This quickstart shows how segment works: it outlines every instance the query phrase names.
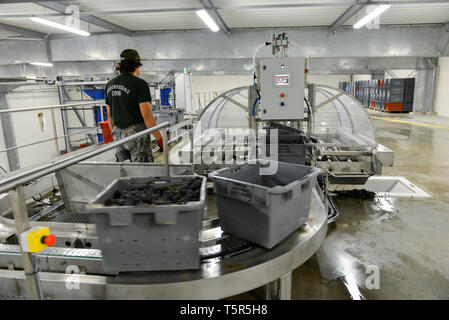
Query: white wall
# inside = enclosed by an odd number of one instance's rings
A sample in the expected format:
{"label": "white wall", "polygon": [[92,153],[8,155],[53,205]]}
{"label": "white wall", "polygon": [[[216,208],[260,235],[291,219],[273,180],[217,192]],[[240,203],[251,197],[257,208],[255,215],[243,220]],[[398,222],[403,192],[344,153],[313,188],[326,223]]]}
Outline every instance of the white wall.
{"label": "white wall", "polygon": [[370,80],[372,79],[371,74],[356,74],[354,75],[353,76],[353,81],[361,81]]}
{"label": "white wall", "polygon": [[339,87],[339,82],[346,82],[351,81],[351,79],[350,75],[308,75],[307,77],[307,81],[311,83],[318,84],[328,85],[337,88]]}
{"label": "white wall", "polygon": [[[38,111],[22,112],[10,114],[14,129],[15,138],[17,147],[23,145],[42,140],[53,138],[53,130],[50,110],[40,110]],[[8,103],[9,109],[15,109],[59,104],[58,95],[54,87],[37,86],[22,86],[7,94],[6,98]],[[19,161],[22,168],[41,162],[52,159],[57,156],[54,140],[47,142],[19,149],[18,150]],[[58,136],[63,135],[61,115],[59,110],[55,110],[55,119]],[[45,124],[44,130],[41,129],[38,114],[42,111]],[[64,141],[60,139],[58,144],[61,150],[65,148]]]}
{"label": "white wall", "polygon": [[[237,87],[242,86],[247,86],[253,84],[253,79],[252,75],[244,76],[246,75],[225,75],[221,76],[209,75],[195,75],[191,78],[193,79],[194,92],[198,93],[201,92],[224,91]],[[329,85],[338,88],[338,82],[350,81],[350,75],[307,75],[307,81],[313,83]]]}
{"label": "white wall", "polygon": [[217,75],[192,75],[193,88],[194,92],[198,92],[225,91],[241,86],[248,86],[253,84],[253,77],[250,75],[225,75],[221,76]]}
{"label": "white wall", "polygon": [[446,117],[449,117],[449,57],[439,57],[438,75],[436,84],[435,103],[435,109],[438,115]]}
{"label": "white wall", "polygon": [[[396,77],[394,78],[411,78],[415,77],[415,70],[409,69],[393,69],[395,70],[391,70]],[[386,70],[385,75],[385,79],[389,79],[393,78]]]}

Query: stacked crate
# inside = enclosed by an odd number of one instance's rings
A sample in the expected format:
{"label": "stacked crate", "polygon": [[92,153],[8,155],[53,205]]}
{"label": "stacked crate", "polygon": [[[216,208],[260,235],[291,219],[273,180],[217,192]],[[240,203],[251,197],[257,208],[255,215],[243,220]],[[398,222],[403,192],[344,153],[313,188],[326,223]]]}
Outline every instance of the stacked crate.
{"label": "stacked crate", "polygon": [[413,111],[414,92],[415,84],[415,78],[410,78],[406,79],[405,87],[405,91],[404,102],[403,111],[405,111],[409,112]]}
{"label": "stacked crate", "polygon": [[383,111],[398,111],[411,112],[413,109],[415,78],[408,78],[406,79],[384,79],[349,82],[342,82],[339,84],[339,88],[344,91],[353,96],[363,105],[370,108]]}

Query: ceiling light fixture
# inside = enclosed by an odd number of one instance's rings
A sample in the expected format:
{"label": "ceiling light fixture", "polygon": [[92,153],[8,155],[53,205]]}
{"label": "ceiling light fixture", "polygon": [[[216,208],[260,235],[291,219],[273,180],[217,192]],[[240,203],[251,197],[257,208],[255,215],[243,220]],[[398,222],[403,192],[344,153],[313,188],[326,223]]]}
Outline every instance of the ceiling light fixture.
{"label": "ceiling light fixture", "polygon": [[45,62],[30,62],[30,65],[42,66],[47,67],[52,67],[53,65],[53,63]]}
{"label": "ceiling light fixture", "polygon": [[77,34],[83,36],[89,36],[90,34],[89,32],[85,31],[75,28],[62,24],[46,19],[34,16],[31,16],[30,19],[35,22],[36,22],[52,27],[62,30]]}
{"label": "ceiling light fixture", "polygon": [[203,10],[197,10],[196,13],[209,28],[214,32],[215,32],[219,31],[219,27],[211,17],[206,10],[202,9]]}
{"label": "ceiling light fixture", "polygon": [[372,11],[355,23],[353,26],[354,29],[358,29],[362,27],[368,23],[387,10],[392,6],[389,4],[383,4],[381,5],[380,5]]}

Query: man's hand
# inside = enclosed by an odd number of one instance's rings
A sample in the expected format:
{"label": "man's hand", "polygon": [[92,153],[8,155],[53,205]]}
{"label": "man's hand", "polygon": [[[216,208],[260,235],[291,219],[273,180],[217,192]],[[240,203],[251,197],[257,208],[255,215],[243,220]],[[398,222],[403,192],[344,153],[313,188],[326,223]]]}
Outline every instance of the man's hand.
{"label": "man's hand", "polygon": [[[157,123],[152,112],[151,105],[149,102],[144,102],[139,104],[140,110],[146,126],[147,128],[151,128],[158,125],[157,124]],[[162,141],[162,137],[160,131],[158,130],[152,133],[154,137],[155,137],[157,141],[160,140]]]}
{"label": "man's hand", "polygon": [[165,151],[164,150],[163,145],[163,139],[161,138],[159,139],[157,139],[157,144],[159,147],[161,152]]}

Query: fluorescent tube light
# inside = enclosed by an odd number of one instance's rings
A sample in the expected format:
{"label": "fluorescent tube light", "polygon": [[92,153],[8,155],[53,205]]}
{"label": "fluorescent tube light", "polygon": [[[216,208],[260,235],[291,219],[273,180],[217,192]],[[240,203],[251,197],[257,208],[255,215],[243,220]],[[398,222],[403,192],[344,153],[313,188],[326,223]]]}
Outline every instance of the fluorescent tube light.
{"label": "fluorescent tube light", "polygon": [[387,10],[392,6],[389,4],[383,4],[381,5],[380,5],[372,11],[358,21],[353,25],[353,28],[358,29],[362,27],[368,23]]}
{"label": "fluorescent tube light", "polygon": [[74,33],[83,36],[89,36],[90,34],[89,32],[85,31],[75,28],[62,24],[46,19],[37,17],[35,16],[31,16],[30,18],[32,21],[40,23],[51,27],[58,28],[58,29]]}
{"label": "fluorescent tube light", "polygon": [[45,62],[30,62],[31,65],[41,66],[48,67],[52,67],[53,65],[53,63]]}
{"label": "fluorescent tube light", "polygon": [[201,10],[197,10],[196,13],[209,28],[214,32],[215,32],[219,31],[219,27],[215,22],[210,16],[207,12],[207,11],[203,9]]}

